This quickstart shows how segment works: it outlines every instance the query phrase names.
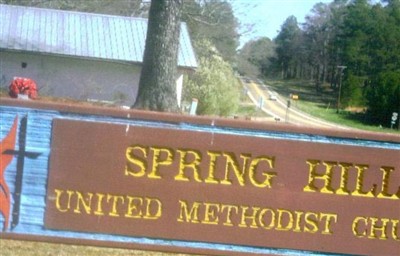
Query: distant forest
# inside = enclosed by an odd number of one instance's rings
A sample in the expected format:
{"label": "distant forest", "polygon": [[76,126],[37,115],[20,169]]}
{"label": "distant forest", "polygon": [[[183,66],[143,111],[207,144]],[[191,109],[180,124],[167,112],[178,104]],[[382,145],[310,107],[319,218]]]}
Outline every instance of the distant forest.
{"label": "distant forest", "polygon": [[328,83],[336,93],[341,83],[342,107],[351,106],[364,107],[368,109],[367,116],[370,122],[389,124],[392,112],[400,113],[400,0],[383,0],[379,3],[372,4],[369,0],[336,0],[328,4],[321,3],[314,6],[304,24],[299,24],[294,16],[288,17],[282,25],[278,36],[272,40],[265,38],[249,42],[243,47],[240,53],[239,64],[242,73],[267,77],[276,77],[284,79],[309,79],[314,81],[316,91],[321,90],[321,86]]}

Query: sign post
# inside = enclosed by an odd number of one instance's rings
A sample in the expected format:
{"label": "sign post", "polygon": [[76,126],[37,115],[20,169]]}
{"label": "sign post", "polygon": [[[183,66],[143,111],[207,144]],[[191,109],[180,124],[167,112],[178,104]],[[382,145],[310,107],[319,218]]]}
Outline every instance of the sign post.
{"label": "sign post", "polygon": [[393,112],[392,114],[391,121],[391,129],[393,129],[394,124],[395,126],[396,121],[398,118],[398,113],[397,112]]}
{"label": "sign post", "polygon": [[189,114],[192,115],[196,115],[197,108],[198,104],[198,99],[194,98],[193,97],[192,102],[190,106],[190,109]]}
{"label": "sign post", "polygon": [[339,74],[339,87],[338,92],[337,107],[337,111],[336,111],[338,114],[341,106],[341,96],[342,80],[343,72],[347,67],[348,66],[339,65],[341,66],[337,66],[337,67]]}

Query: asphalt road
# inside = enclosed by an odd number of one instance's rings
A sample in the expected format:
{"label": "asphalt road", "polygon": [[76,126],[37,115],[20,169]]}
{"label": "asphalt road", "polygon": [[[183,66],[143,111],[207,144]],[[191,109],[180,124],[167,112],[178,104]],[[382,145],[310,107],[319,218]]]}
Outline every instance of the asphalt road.
{"label": "asphalt road", "polygon": [[278,122],[283,122],[296,125],[302,126],[322,128],[332,128],[347,129],[341,126],[318,119],[302,112],[295,108],[295,104],[294,100],[291,100],[290,108],[288,105],[288,99],[278,94],[266,85],[253,82],[254,81],[248,82],[242,81],[242,83],[246,89],[247,94],[255,105],[268,115],[271,116],[271,120]]}

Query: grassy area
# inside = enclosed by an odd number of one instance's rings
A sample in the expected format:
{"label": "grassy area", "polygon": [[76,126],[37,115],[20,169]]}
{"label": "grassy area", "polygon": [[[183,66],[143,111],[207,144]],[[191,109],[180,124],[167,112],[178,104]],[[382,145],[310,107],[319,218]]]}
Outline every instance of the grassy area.
{"label": "grassy area", "polygon": [[186,255],[184,254],[177,254],[156,252],[121,249],[104,248],[100,247],[82,246],[68,245],[48,243],[38,242],[19,241],[13,240],[8,240],[0,239],[0,256],[22,256],[35,255],[58,256],[78,256],[82,255],[89,256],[107,256],[111,255],[116,256],[142,256],[146,255],[155,256],[173,256]]}
{"label": "grassy area", "polygon": [[290,94],[295,94],[299,96],[299,100],[295,101],[292,101],[293,106],[306,113],[324,120],[334,123],[358,129],[377,132],[400,133],[400,131],[398,130],[386,128],[375,125],[371,125],[366,122],[365,115],[360,109],[351,110],[341,110],[337,113],[336,105],[337,103],[337,93],[327,85],[323,85],[317,93],[314,83],[310,81],[287,80],[267,80],[265,83],[281,95],[288,98]]}
{"label": "grassy area", "polygon": [[267,117],[268,115],[262,111],[252,103],[242,103],[239,107],[236,113],[236,116],[243,117]]}
{"label": "grassy area", "polygon": [[240,98],[240,104],[237,110],[234,115],[240,118],[248,118],[259,117],[263,118],[268,116],[267,114],[262,111],[256,106],[254,104],[248,96],[244,93],[243,92]]}

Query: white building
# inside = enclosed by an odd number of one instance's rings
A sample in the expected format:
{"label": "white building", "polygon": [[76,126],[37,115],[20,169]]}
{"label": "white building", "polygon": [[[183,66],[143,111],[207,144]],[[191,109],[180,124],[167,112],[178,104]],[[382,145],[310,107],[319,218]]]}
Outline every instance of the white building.
{"label": "white building", "polygon": [[[92,100],[111,101],[120,105],[132,105],[136,99],[147,30],[147,19],[47,9],[7,5],[0,5],[0,85],[3,89],[8,87],[14,76],[31,78],[36,81],[39,91],[39,95],[45,95],[83,100]],[[181,100],[182,84],[184,71],[196,69],[197,63],[186,25],[182,23],[178,58],[177,95],[178,105]]]}

